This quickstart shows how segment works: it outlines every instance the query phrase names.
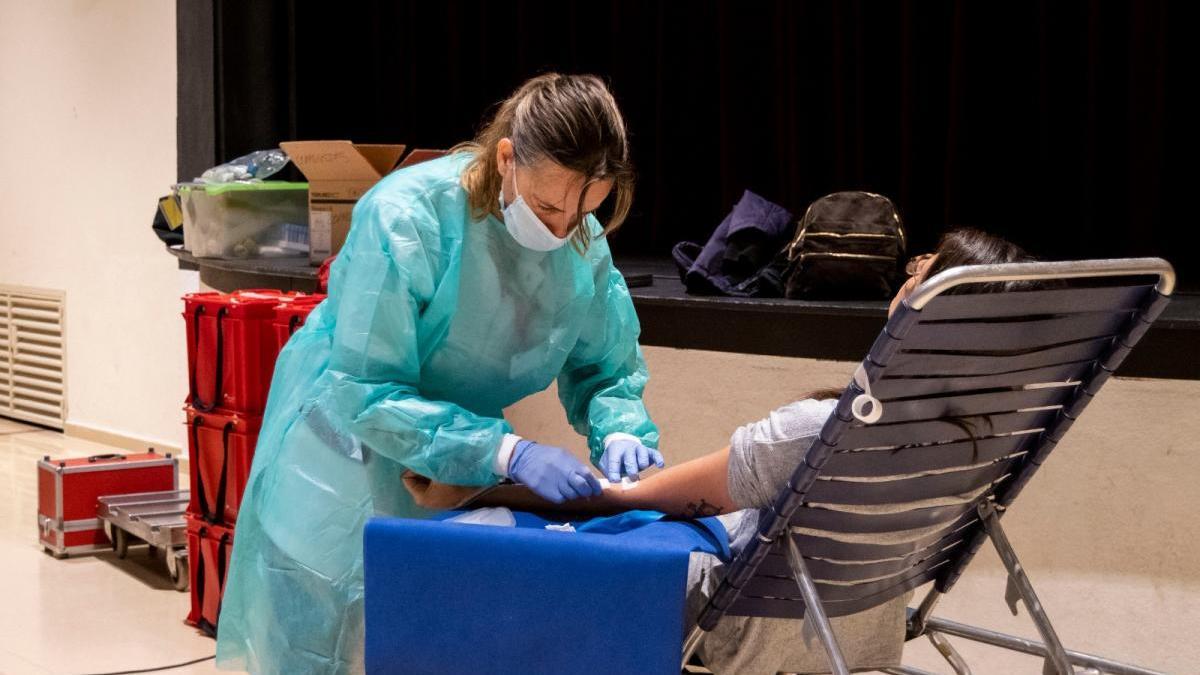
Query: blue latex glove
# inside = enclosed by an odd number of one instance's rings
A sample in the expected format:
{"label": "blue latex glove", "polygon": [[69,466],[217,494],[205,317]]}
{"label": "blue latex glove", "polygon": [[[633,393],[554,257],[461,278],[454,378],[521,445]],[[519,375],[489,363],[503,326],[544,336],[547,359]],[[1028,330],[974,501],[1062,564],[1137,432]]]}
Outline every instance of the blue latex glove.
{"label": "blue latex glove", "polygon": [[566,451],[557,447],[539,444],[528,440],[521,440],[515,445],[509,467],[509,476],[532,489],[538,495],[555,503],[599,495],[602,491],[599,481],[585,464]]}
{"label": "blue latex glove", "polygon": [[635,440],[629,439],[615,439],[608,444],[600,459],[600,468],[611,482],[619,482],[623,473],[633,480],[638,480],[640,471],[649,467],[652,463],[660,468],[666,466],[662,454],[657,450],[650,448]]}

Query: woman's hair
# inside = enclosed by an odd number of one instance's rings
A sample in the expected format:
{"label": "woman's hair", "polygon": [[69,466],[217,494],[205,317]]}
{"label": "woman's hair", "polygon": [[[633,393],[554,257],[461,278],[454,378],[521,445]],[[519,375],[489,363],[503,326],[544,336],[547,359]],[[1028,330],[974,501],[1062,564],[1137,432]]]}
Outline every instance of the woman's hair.
{"label": "woman's hair", "polygon": [[[925,273],[924,278],[928,279],[943,271],[962,266],[1025,262],[1035,259],[1018,246],[1001,238],[971,227],[961,227],[952,229],[943,234],[934,252],[936,257]],[[1042,286],[1045,282],[1009,281],[958,285],[949,289],[944,294],[963,293],[992,293],[1016,290],[1027,290]],[[839,388],[824,388],[809,392],[800,398],[825,399],[840,398],[845,389]]]}
{"label": "woman's hair", "polygon": [[[928,279],[943,271],[957,267],[971,265],[985,265],[1034,261],[1033,257],[1016,244],[974,228],[961,227],[950,230],[943,234],[934,252],[937,256],[927,270],[924,278]],[[1009,281],[966,284],[952,287],[943,294],[968,293],[992,293],[1025,289],[1039,282],[1023,281]]]}
{"label": "woman's hair", "polygon": [[[584,198],[595,181],[610,179],[614,181],[614,205],[603,234],[616,230],[627,217],[633,198],[634,174],[630,160],[625,123],[613,97],[604,83],[596,76],[547,73],[527,81],[499,106],[495,114],[472,141],[455,146],[453,152],[474,152],[474,157],[464,171],[463,182],[474,219],[483,219],[489,214],[500,215],[498,204],[502,180],[496,169],[497,143],[506,137],[512,140],[516,162],[522,166],[531,166],[544,158],[584,176],[587,183],[580,196],[575,221],[582,222]],[[590,243],[592,233],[585,227],[575,227],[573,237],[577,250],[585,250]]]}

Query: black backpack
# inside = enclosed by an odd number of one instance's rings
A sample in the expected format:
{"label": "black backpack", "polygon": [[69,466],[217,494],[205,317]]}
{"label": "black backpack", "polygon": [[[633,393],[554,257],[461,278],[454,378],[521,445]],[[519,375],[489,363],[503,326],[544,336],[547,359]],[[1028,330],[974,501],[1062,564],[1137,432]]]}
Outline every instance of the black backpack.
{"label": "black backpack", "polygon": [[820,299],[883,299],[894,295],[906,253],[906,237],[900,217],[892,202],[882,195],[858,191],[832,193],[813,202],[799,223],[796,235],[784,251],[788,262],[785,293],[787,298]]}

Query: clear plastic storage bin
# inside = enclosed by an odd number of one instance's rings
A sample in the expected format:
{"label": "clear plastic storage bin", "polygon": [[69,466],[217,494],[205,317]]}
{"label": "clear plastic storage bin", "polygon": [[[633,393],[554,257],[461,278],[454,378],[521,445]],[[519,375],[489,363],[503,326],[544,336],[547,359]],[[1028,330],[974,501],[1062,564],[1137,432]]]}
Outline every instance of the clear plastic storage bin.
{"label": "clear plastic storage bin", "polygon": [[187,183],[176,186],[182,204],[184,229],[184,247],[196,257],[240,259],[270,257],[303,256],[308,254],[308,183],[299,182],[265,181],[256,183],[235,183],[215,184]]}

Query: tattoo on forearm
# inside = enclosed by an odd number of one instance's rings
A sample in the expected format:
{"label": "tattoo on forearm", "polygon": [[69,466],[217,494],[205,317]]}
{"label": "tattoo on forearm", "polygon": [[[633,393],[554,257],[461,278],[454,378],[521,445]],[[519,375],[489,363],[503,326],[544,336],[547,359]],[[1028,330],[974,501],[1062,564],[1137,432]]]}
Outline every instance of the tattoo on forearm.
{"label": "tattoo on forearm", "polygon": [[705,499],[700,499],[700,503],[689,502],[685,509],[685,515],[689,518],[696,518],[716,516],[723,512],[721,507],[708,503]]}

